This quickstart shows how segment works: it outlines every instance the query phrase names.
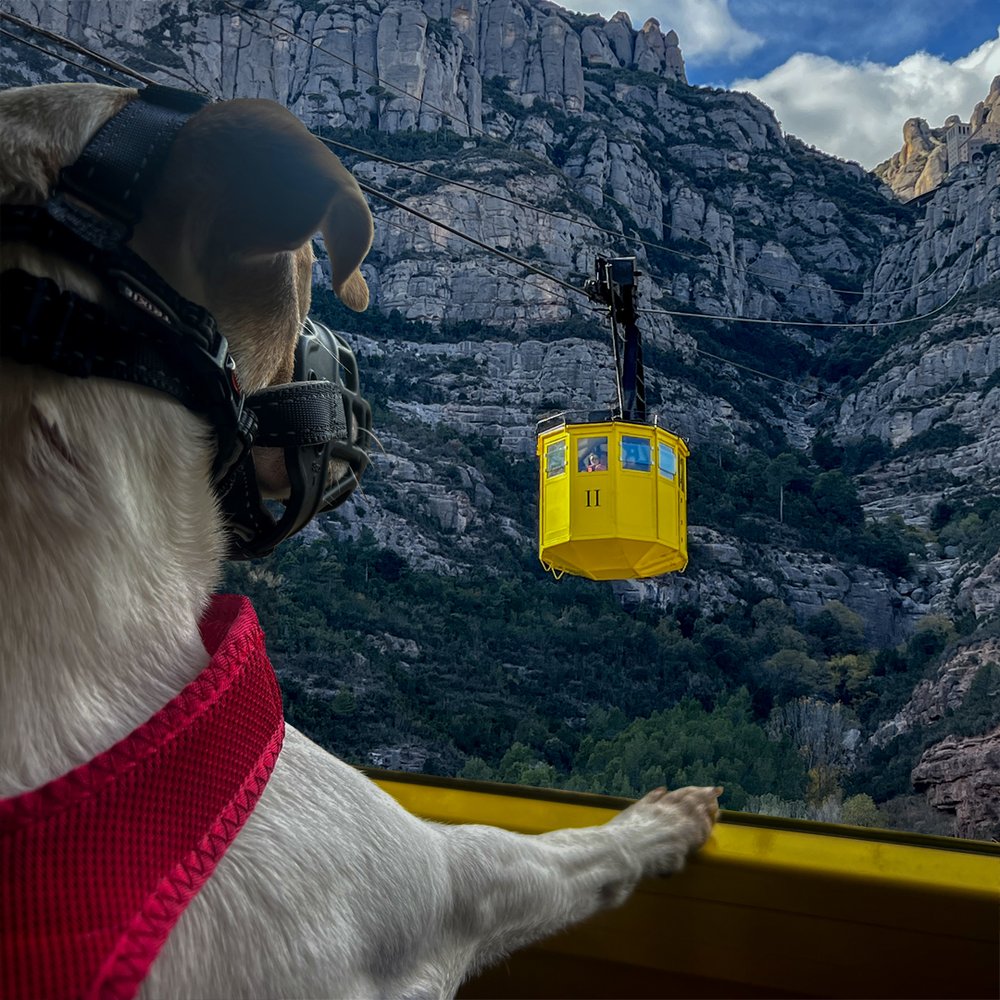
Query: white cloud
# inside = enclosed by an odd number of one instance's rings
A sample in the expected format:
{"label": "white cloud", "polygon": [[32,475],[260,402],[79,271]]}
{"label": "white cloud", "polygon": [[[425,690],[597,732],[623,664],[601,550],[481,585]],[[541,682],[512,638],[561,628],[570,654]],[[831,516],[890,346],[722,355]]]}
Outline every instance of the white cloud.
{"label": "white cloud", "polygon": [[750,91],[774,109],[785,130],[826,151],[871,167],[891,156],[902,146],[902,125],[907,118],[919,117],[938,127],[953,113],[967,121],[974,105],[986,97],[993,77],[1000,74],[1000,29],[998,36],[953,62],[919,51],[890,66],[868,62],[852,64],[808,53],[798,53],[760,79],[734,80],[730,89]]}
{"label": "white cloud", "polygon": [[728,0],[674,0],[670,7],[670,25],[663,24],[664,31],[672,28],[677,31],[686,58],[705,60],[710,57],[721,58],[735,62],[761,47],[764,43],[764,39],[736,23],[729,10]]}
{"label": "white cloud", "polygon": [[[666,9],[661,0],[625,0],[634,27],[639,28],[649,17],[656,17],[663,31],[675,30],[679,37],[682,51],[686,59],[716,59],[735,62],[762,46],[765,39],[739,25],[733,18],[729,8],[729,0],[674,0]],[[623,7],[621,0],[598,0],[597,5],[588,5],[588,12],[597,12],[608,18]]]}

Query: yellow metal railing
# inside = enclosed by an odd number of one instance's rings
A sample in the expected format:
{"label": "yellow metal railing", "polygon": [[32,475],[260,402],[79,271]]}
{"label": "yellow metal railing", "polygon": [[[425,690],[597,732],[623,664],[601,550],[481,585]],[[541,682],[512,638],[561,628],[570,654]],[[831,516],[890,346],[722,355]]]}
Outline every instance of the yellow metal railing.
{"label": "yellow metal railing", "polygon": [[[788,996],[885,997],[999,997],[1000,989],[1000,845],[875,831],[724,812],[711,840],[680,875],[644,882],[627,904],[519,954],[463,988],[464,997]],[[622,799],[374,771],[370,775],[411,812],[435,821],[488,823],[528,834],[603,823],[628,803]]]}

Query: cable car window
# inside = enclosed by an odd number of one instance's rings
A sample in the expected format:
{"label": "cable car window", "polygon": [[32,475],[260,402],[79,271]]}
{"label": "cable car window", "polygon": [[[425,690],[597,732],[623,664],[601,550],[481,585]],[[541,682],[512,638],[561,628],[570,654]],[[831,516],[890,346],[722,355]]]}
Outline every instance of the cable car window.
{"label": "cable car window", "polygon": [[646,438],[622,436],[621,459],[623,469],[649,472],[652,466],[652,451],[650,441]]}
{"label": "cable car window", "polygon": [[588,437],[579,439],[577,443],[578,472],[593,472],[606,471],[608,466],[607,462],[608,448],[606,437]]}
{"label": "cable car window", "polygon": [[658,446],[658,463],[659,473],[666,478],[671,480],[675,479],[677,462],[675,453],[672,447],[668,444],[660,443]]}
{"label": "cable car window", "polygon": [[548,445],[546,452],[546,475],[550,478],[563,473],[566,467],[566,444],[565,440],[559,440]]}

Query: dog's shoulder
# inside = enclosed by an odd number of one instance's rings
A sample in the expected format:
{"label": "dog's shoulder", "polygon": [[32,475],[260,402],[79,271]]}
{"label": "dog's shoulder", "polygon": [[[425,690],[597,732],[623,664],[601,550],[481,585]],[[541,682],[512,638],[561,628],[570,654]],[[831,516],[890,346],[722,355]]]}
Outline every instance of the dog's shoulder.
{"label": "dog's shoulder", "polygon": [[60,169],[76,159],[95,132],[110,118],[138,95],[135,89],[95,84],[52,84],[0,91],[0,201],[31,204],[43,201],[56,180]]}

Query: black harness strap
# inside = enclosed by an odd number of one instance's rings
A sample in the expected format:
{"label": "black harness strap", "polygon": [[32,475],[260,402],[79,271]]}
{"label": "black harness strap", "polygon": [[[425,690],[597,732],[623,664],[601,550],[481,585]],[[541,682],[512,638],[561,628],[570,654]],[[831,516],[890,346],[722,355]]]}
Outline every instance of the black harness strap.
{"label": "black harness strap", "polygon": [[[73,292],[62,291],[53,281],[12,268],[1,275],[3,331],[2,355],[24,364],[37,364],[75,377],[102,377],[127,381],[167,393],[214,424],[218,442],[213,479],[218,486],[252,442],[255,419],[245,405],[228,345],[210,312],[180,296],[139,257],[118,243],[109,248],[97,244],[77,228],[50,216],[47,206],[1,206],[0,224],[5,242],[27,241],[70,259],[86,263],[105,283],[115,302],[115,314]],[[100,227],[98,218],[81,211],[80,216]]]}
{"label": "black harness strap", "polygon": [[141,217],[145,198],[154,185],[164,164],[171,145],[180,130],[193,114],[210,102],[207,97],[163,86],[150,86],[139,92],[138,98],[131,102],[102,126],[76,161],[62,170],[55,194],[57,202],[65,194],[72,195],[125,226],[130,231]]}
{"label": "black harness strap", "polygon": [[348,426],[342,396],[339,387],[328,381],[290,383],[268,388],[252,394],[247,399],[247,406],[252,409],[257,419],[257,428],[254,444],[278,447],[319,444],[348,438]]}
{"label": "black harness strap", "polygon": [[76,294],[61,290],[54,282],[13,268],[0,275],[3,324],[2,356],[20,363],[39,365],[62,374],[81,378],[100,377],[129,382],[168,394],[190,410],[203,416],[215,426],[218,442],[213,480],[221,485],[232,467],[253,441],[255,417],[242,403],[225,338],[188,338],[188,352],[177,351],[177,332],[138,306],[122,308],[122,318],[112,318],[106,310]]}

